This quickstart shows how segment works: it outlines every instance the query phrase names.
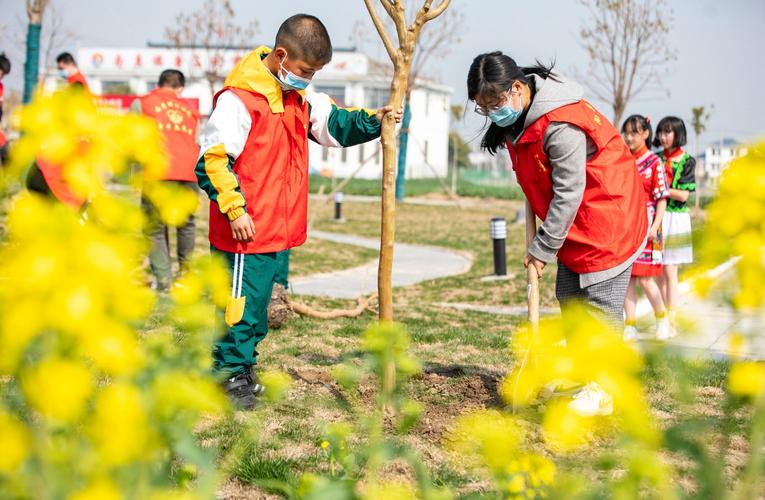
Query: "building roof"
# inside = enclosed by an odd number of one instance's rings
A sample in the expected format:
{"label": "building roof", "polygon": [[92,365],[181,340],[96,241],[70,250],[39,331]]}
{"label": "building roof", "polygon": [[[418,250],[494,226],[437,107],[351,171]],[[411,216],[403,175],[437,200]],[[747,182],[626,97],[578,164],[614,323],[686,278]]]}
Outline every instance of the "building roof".
{"label": "building roof", "polygon": [[[271,46],[271,44],[237,45],[214,45],[207,46],[196,44],[185,44],[177,45],[174,43],[165,41],[157,42],[147,41],[146,46],[150,48],[177,49],[177,48],[188,49],[204,49],[227,50],[244,50],[249,51],[258,46],[262,45]],[[333,52],[355,52],[357,51],[356,47],[337,47],[333,46],[332,48]]]}
{"label": "building roof", "polygon": [[728,147],[737,146],[742,144],[741,142],[733,138],[727,137],[729,138],[723,138],[720,140],[708,142],[708,147]]}

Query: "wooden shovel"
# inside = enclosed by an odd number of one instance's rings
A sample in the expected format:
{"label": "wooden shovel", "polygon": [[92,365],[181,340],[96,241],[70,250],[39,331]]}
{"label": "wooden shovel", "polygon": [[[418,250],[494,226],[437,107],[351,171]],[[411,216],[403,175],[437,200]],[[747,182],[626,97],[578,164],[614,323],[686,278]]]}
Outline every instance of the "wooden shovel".
{"label": "wooden shovel", "polygon": [[[527,293],[528,319],[534,335],[538,332],[539,320],[539,288],[538,277],[536,267],[530,264],[527,268]],[[526,201],[526,207],[525,211],[526,221],[526,247],[528,256],[528,249],[536,234],[536,218],[528,201]]]}
{"label": "wooden shovel", "polygon": [[[537,271],[535,265],[529,264],[527,267],[527,296],[528,318],[531,328],[531,333],[534,338],[538,335],[539,323],[539,288]],[[526,247],[528,256],[528,249],[536,233],[536,219],[534,214],[528,201],[527,200],[525,209],[526,227]],[[516,379],[513,386],[512,397],[512,411],[515,415],[517,409],[516,404],[518,385],[520,379],[521,373],[526,366],[529,360],[530,347],[528,347],[521,357]]]}

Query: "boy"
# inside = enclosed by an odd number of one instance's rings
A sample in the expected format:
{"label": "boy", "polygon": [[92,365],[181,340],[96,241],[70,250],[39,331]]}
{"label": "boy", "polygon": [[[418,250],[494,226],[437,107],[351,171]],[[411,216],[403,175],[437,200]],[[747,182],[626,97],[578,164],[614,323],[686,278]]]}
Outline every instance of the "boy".
{"label": "boy", "polygon": [[[340,109],[326,95],[305,91],[312,77],[330,61],[332,54],[331,41],[324,25],[314,16],[299,14],[288,18],[278,29],[274,50],[261,46],[245,56],[230,73],[222,90],[214,97],[214,109],[201,139],[200,157],[196,169],[198,183],[211,199],[209,238],[213,251],[223,256],[232,272],[232,295],[225,310],[226,332],[216,343],[213,352],[215,370],[225,375],[224,390],[238,406],[249,410],[263,387],[252,380],[251,370],[256,361],[258,343],[267,335],[267,309],[274,281],[279,271],[279,252],[305,243],[308,193],[308,137],[325,146],[350,146],[379,138],[382,115],[393,111],[388,105],[376,111]],[[394,114],[399,122],[402,112]]]}
{"label": "boy", "polygon": [[[199,113],[180,98],[185,85],[185,75],[176,69],[166,69],[160,75],[157,87],[149,93],[134,101],[131,111],[153,118],[157,123],[163,136],[166,151],[168,155],[169,165],[163,179],[184,189],[197,193],[196,178],[194,171],[199,152],[196,141]],[[162,222],[148,199],[143,196],[142,207],[149,223],[146,231],[151,240],[151,250],[149,256],[151,270],[155,278],[157,291],[166,291],[172,283],[172,266],[169,248],[168,227]],[[194,248],[195,236],[195,222],[192,213],[185,222],[177,228],[177,253],[179,265],[182,271],[185,262],[190,258]]]}
{"label": "boy", "polygon": [[[60,167],[49,162],[39,159],[32,165],[27,173],[26,184],[27,189],[53,198],[79,212],[83,210],[87,200],[73,191],[64,178]],[[70,89],[77,89],[87,92],[90,91],[84,76],[79,70],[73,57],[69,52],[63,52],[57,56],[56,60],[59,76],[67,82],[66,87]]]}
{"label": "boy", "polygon": [[67,52],[63,52],[57,56],[56,61],[60,77],[66,81],[68,85],[74,87],[78,86],[87,91],[89,90],[87,82],[84,76],[80,71],[73,56]]}

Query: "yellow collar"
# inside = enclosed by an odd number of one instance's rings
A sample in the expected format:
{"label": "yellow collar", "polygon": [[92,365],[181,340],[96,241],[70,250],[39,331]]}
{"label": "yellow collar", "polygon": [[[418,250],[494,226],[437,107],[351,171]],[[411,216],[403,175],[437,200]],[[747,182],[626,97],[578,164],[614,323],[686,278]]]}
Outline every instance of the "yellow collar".
{"label": "yellow collar", "polygon": [[[225,81],[224,86],[242,89],[260,94],[267,98],[272,113],[284,113],[283,96],[283,90],[273,75],[262,61],[262,57],[271,52],[271,48],[264,46],[259,46],[242,58],[229,74]],[[305,91],[295,91],[300,94],[301,98],[305,98]]]}

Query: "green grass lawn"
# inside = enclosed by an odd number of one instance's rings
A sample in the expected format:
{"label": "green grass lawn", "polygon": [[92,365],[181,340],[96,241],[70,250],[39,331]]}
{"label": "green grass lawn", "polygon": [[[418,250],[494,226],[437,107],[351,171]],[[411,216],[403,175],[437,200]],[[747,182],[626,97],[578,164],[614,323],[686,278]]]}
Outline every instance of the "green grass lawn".
{"label": "green grass lawn", "polygon": [[[411,351],[425,367],[406,387],[407,394],[425,406],[422,420],[405,438],[425,462],[437,484],[446,485],[463,494],[483,491],[489,484],[475,476],[445,450],[444,436],[458,415],[475,409],[503,407],[496,388],[513,363],[507,343],[523,319],[437,307],[434,302],[458,302],[487,305],[525,305],[524,226],[510,225],[507,243],[509,280],[484,282],[481,278],[492,273],[493,265],[489,228],[490,217],[503,216],[512,221],[520,201],[487,199],[450,207],[399,204],[397,215],[397,241],[446,247],[472,256],[474,266],[464,275],[429,281],[394,291],[395,319],[405,325],[412,339]],[[237,449],[236,461],[221,463],[228,478],[218,493],[221,498],[279,498],[274,480],[294,484],[303,472],[326,472],[328,467],[320,446],[327,423],[352,420],[372,407],[369,393],[350,394],[339,388],[329,371],[345,361],[361,360],[360,333],[376,318],[370,313],[356,319],[321,320],[294,317],[280,330],[272,331],[260,347],[260,368],[284,370],[293,377],[293,387],[281,403],[263,406],[256,416],[239,413],[232,419],[207,421],[197,432],[203,445],[225,452]],[[711,443],[718,437],[714,430],[727,423],[722,420],[726,364],[718,362],[690,362],[673,359],[649,359],[643,377],[654,414],[662,426],[671,426],[681,416],[692,416],[710,430],[697,438]],[[351,267],[375,258],[375,252],[312,239],[294,251],[291,265],[293,277]],[[345,225],[332,222],[332,205],[311,200],[312,226],[321,230],[379,238],[380,203],[345,203]],[[561,469],[575,470],[596,481],[605,474],[589,451],[554,458]],[[680,472],[677,481],[686,491],[693,491],[696,485],[689,479],[693,464],[677,454],[668,453],[666,459]],[[541,282],[542,306],[554,306],[554,264],[547,268]],[[206,233],[207,207],[204,202],[198,213],[197,252],[209,251]],[[317,308],[350,307],[351,301],[297,297]],[[739,411],[732,423],[741,442],[749,414]],[[725,462],[733,471],[740,467],[746,454],[745,448]],[[153,320],[144,325],[145,332],[164,327]],[[609,450],[615,443],[600,442],[596,451]],[[388,474],[405,478],[409,472],[393,469]],[[685,374],[689,384],[678,388],[680,373]],[[357,411],[348,412],[349,402]]]}
{"label": "green grass lawn", "polygon": [[[522,198],[522,193],[518,185],[512,185],[505,181],[494,183],[484,183],[480,184],[461,178],[457,186],[457,195],[465,197],[491,198],[511,200],[518,200]],[[407,179],[405,190],[406,196],[419,196],[431,194],[444,194],[444,189],[437,179]],[[381,180],[363,179],[352,179],[343,189],[344,194],[357,195],[379,196],[381,192]],[[310,177],[309,189],[311,193],[317,193],[323,184],[325,193],[329,193],[333,187],[343,181],[343,179],[334,179],[334,185],[331,178],[314,175]]]}
{"label": "green grass lawn", "polygon": [[[489,199],[476,203],[465,203],[463,208],[401,204],[397,208],[397,241],[440,246],[469,254],[473,259],[472,269],[464,275],[434,280],[394,291],[395,319],[405,325],[412,339],[411,351],[423,362],[424,372],[409,382],[406,392],[425,406],[423,418],[405,439],[426,463],[437,483],[449,486],[460,493],[481,492],[488,484],[475,476],[445,451],[443,436],[458,415],[474,409],[503,407],[496,387],[513,363],[507,343],[523,318],[502,316],[437,307],[434,302],[458,302],[489,305],[525,305],[525,273],[521,263],[524,250],[524,225],[510,225],[507,243],[509,280],[484,282],[481,278],[493,272],[492,247],[488,234],[490,217],[503,216],[512,220],[521,202]],[[347,394],[334,381],[329,371],[342,362],[361,359],[359,335],[376,318],[368,313],[357,319],[320,320],[308,318],[293,318],[280,330],[272,331],[258,349],[260,367],[284,370],[292,376],[294,384],[284,402],[262,408],[254,422],[241,415],[235,420],[211,422],[199,435],[205,445],[227,450],[240,446],[239,459],[228,467],[229,478],[219,493],[224,498],[280,496],[273,480],[295,484],[300,474],[311,471],[326,472],[328,466],[320,445],[325,427],[329,422],[347,421],[371,407],[370,399],[363,394]],[[715,425],[725,401],[723,388],[726,365],[714,362],[686,362],[679,359],[649,364],[643,376],[655,414],[662,425],[671,425],[679,415],[693,414]],[[376,256],[368,250],[348,248],[332,243],[310,240],[306,245],[293,251],[292,276],[355,266]],[[313,228],[321,230],[379,238],[380,203],[346,203],[344,208],[345,224],[333,223],[332,205],[312,200]],[[560,467],[573,469],[597,480],[602,474],[589,451],[555,458]],[[542,306],[555,306],[554,289],[555,265],[548,266],[541,282]],[[676,398],[676,372],[688,372],[691,383],[688,390],[705,404]],[[351,306],[353,302],[300,296],[296,298],[320,309]],[[695,487],[687,477],[691,465],[671,453],[666,459],[676,465],[682,476],[677,480],[689,491]],[[258,438],[244,439],[251,425],[259,429]],[[207,248],[201,227],[199,249]],[[601,452],[614,444],[606,441],[598,445]],[[347,408],[349,400],[358,412],[350,413]]]}

